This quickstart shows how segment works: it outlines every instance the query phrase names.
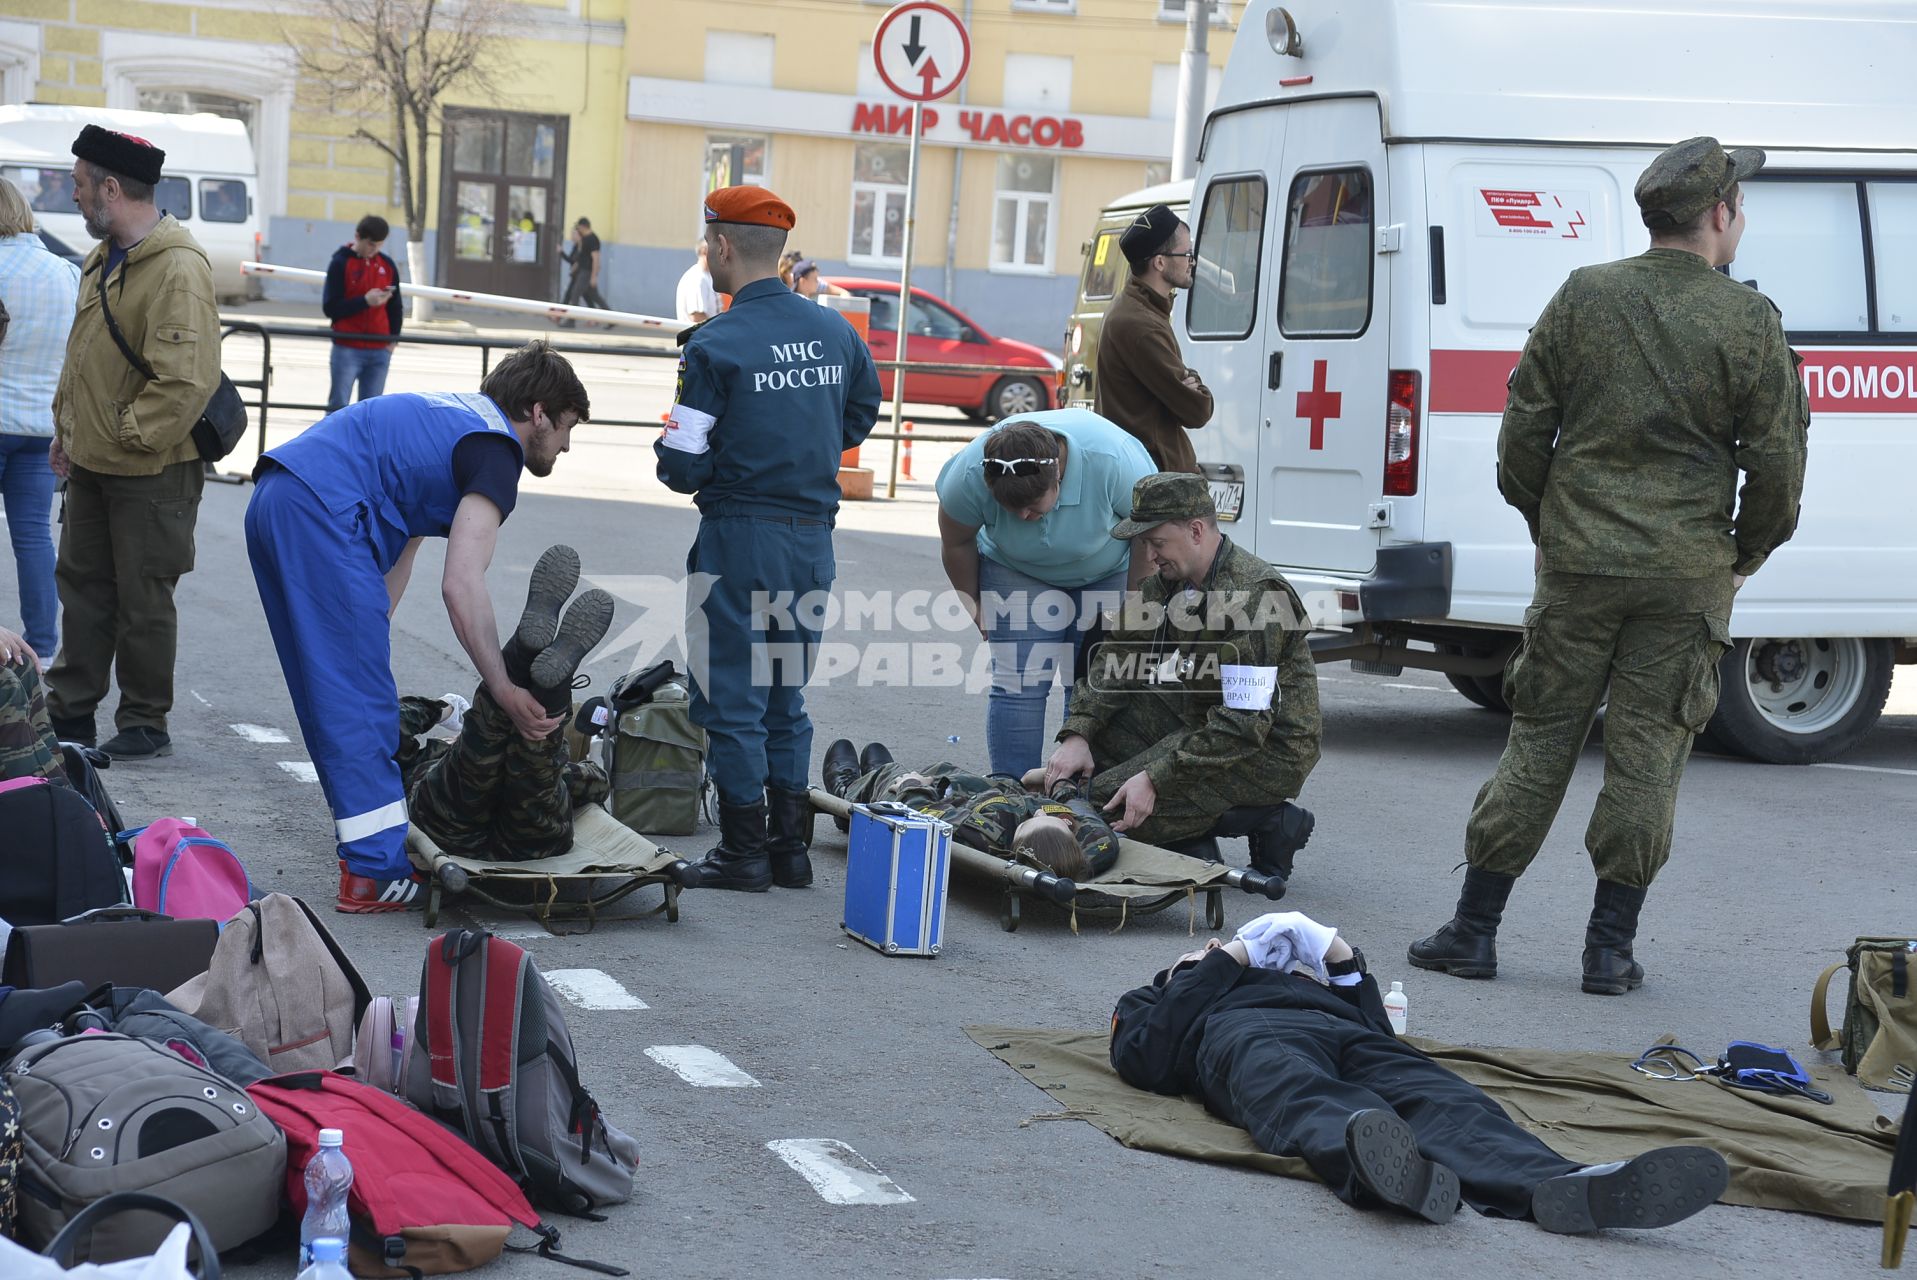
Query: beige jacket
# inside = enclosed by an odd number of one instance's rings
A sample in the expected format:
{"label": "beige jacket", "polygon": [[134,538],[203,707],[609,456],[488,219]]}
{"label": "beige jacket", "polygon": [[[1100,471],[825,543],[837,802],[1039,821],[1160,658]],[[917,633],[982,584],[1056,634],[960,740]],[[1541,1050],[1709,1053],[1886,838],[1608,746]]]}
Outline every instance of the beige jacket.
{"label": "beige jacket", "polygon": [[218,385],[220,371],[219,326],[209,260],[190,233],[168,214],[128,255],[106,284],[109,307],[128,344],[145,359],[157,376],[149,381],[127,361],[109,332],[100,307],[100,281],[108,245],[101,241],[87,257],[82,274],[76,313],[53,406],[57,441],[73,463],[90,471],[125,476],[154,475],[168,465],[199,458],[189,434]]}

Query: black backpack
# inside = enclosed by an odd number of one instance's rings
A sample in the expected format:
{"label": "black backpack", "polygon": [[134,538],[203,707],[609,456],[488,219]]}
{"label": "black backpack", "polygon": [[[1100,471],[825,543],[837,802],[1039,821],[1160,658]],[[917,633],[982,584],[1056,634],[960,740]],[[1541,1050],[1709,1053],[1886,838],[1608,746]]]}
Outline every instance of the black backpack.
{"label": "black backpack", "polygon": [[116,835],[127,830],[128,826],[107,791],[99,772],[111,766],[111,757],[96,748],[73,742],[62,741],[61,746],[65,773],[72,787],[91,805],[113,837],[114,851],[124,865],[132,865],[131,841],[120,841]]}
{"label": "black backpack", "polygon": [[92,909],[126,902],[126,880],[100,819],[84,798],[73,789],[36,780],[0,791],[0,831],[6,854],[0,861],[0,918],[14,926],[53,924]]}

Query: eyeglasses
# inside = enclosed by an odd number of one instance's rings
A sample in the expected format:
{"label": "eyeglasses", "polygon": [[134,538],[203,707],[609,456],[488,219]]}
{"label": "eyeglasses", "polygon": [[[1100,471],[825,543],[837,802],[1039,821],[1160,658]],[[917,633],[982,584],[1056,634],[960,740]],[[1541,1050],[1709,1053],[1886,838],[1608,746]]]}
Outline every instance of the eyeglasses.
{"label": "eyeglasses", "polygon": [[1029,476],[1039,474],[1042,467],[1057,466],[1057,459],[1037,459],[1033,458],[1001,459],[988,458],[983,459],[985,469],[989,472],[996,466],[998,475]]}
{"label": "eyeglasses", "polygon": [[1180,252],[1163,252],[1157,256],[1180,258],[1195,259],[1195,251],[1184,251]]}

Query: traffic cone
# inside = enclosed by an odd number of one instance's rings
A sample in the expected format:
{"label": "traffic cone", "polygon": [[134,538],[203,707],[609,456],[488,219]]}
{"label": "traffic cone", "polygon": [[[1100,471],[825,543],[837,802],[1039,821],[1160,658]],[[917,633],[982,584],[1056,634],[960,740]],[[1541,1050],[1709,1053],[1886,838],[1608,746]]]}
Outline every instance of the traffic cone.
{"label": "traffic cone", "polygon": [[901,466],[901,472],[906,479],[913,479],[912,464],[912,445],[911,434],[914,429],[914,423],[907,421],[902,424],[904,438],[902,443]]}

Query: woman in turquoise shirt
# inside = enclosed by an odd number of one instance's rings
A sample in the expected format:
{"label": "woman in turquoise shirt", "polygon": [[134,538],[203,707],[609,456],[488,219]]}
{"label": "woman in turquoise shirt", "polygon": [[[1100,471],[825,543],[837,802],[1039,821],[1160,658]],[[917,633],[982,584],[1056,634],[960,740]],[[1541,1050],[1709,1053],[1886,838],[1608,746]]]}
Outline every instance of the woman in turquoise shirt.
{"label": "woman in turquoise shirt", "polygon": [[1112,538],[1112,529],[1130,514],[1133,485],[1156,469],[1143,445],[1116,425],[1085,409],[1066,409],[1029,414],[1006,422],[967,445],[942,468],[937,483],[943,566],[954,588],[964,597],[983,636],[991,643],[993,683],[988,702],[987,740],[992,772],[1019,775],[1041,764],[1049,692],[1062,671],[1068,692],[1077,642],[1100,609],[1111,606],[1143,573],[1134,545]]}

